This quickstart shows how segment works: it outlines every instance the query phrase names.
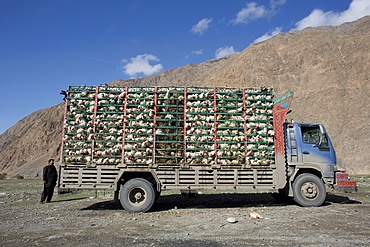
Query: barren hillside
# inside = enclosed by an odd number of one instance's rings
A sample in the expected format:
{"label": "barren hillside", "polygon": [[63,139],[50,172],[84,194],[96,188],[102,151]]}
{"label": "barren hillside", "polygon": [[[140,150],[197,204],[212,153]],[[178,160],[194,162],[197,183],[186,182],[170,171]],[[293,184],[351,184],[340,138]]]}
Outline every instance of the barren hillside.
{"label": "barren hillside", "polygon": [[[339,165],[352,173],[370,173],[369,155],[370,143],[370,17],[365,17],[355,22],[347,23],[337,27],[308,28],[302,31],[297,31],[281,34],[264,42],[252,45],[241,52],[216,60],[212,60],[196,65],[188,65],[173,69],[146,78],[124,81],[119,79],[111,83],[115,85],[169,85],[188,86],[193,85],[247,87],[256,86],[273,86],[277,96],[291,89],[295,94],[292,106],[293,113],[288,116],[296,121],[319,122],[325,124],[328,131],[336,148]],[[44,164],[48,157],[59,158],[57,153],[61,136],[61,127],[63,111],[63,105],[58,105],[53,107],[36,112],[23,119],[0,136],[0,172],[15,172],[25,175],[35,175],[39,170],[39,166]]]}

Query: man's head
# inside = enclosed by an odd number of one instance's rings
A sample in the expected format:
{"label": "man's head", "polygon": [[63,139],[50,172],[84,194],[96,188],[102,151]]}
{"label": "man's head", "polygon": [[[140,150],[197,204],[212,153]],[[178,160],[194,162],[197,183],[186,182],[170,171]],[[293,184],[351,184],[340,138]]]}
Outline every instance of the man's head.
{"label": "man's head", "polygon": [[54,163],[54,159],[49,159],[48,164],[53,165]]}

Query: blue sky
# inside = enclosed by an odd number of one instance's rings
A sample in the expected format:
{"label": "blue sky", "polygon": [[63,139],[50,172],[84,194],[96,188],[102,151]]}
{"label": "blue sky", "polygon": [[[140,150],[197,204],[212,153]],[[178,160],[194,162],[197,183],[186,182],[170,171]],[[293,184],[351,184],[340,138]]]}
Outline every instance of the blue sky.
{"label": "blue sky", "polygon": [[97,85],[111,82],[116,79],[125,79],[142,77],[188,64],[195,64],[241,51],[253,43],[265,40],[281,32],[288,32],[293,29],[302,29],[309,26],[338,25],[370,14],[370,0],[364,0],[263,0],[257,1],[217,0],[55,0],[0,0],[0,77],[1,89],[0,106],[0,134],[32,112],[58,104],[63,100],[59,93],[70,85]]}

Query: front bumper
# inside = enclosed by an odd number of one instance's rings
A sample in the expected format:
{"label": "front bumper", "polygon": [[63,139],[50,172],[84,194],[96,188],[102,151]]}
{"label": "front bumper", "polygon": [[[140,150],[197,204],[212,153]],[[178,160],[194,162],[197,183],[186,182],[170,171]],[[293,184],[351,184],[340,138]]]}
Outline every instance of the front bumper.
{"label": "front bumper", "polygon": [[336,171],[335,173],[334,190],[341,192],[344,192],[349,193],[358,191],[358,188],[356,182],[350,179],[348,175],[349,174],[344,171]]}

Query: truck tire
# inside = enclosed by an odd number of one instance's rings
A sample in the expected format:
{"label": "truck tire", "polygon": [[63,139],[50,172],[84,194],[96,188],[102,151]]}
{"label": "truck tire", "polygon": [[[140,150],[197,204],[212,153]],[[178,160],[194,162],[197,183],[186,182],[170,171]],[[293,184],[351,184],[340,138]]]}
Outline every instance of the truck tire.
{"label": "truck tire", "polygon": [[147,180],[140,178],[134,178],[125,183],[122,188],[120,194],[120,201],[123,208],[127,211],[132,213],[147,212],[151,208],[155,201],[156,193],[152,184]]}
{"label": "truck tire", "polygon": [[314,207],[321,206],[324,202],[326,198],[326,189],[324,184],[322,180],[318,177],[312,174],[301,174],[295,179],[293,183],[293,187],[294,201],[301,206],[306,207]]}

